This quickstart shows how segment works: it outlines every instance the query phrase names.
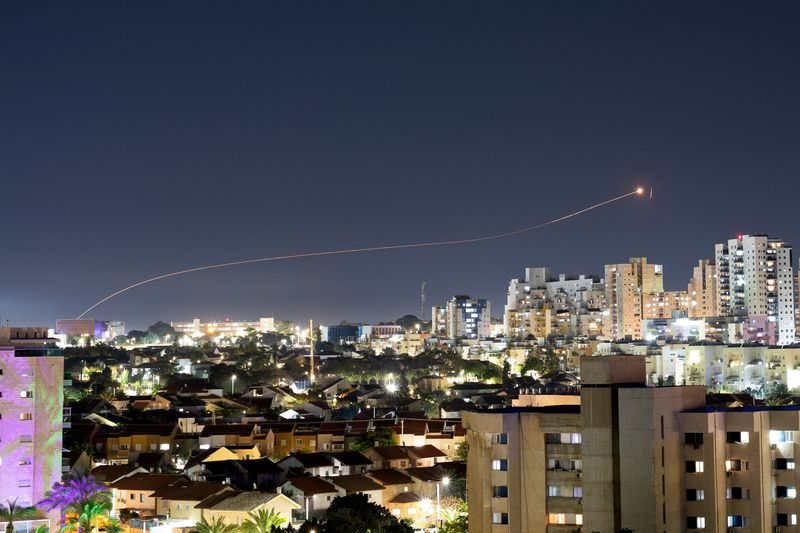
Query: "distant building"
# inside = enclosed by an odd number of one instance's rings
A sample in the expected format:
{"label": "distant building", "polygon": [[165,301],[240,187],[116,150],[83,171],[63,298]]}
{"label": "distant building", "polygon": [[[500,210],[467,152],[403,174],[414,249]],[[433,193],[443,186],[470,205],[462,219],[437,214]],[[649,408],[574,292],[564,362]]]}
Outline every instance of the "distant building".
{"label": "distant building", "polygon": [[717,305],[717,274],[716,265],[712,262],[708,260],[700,260],[697,265],[693,270],[693,275],[688,284],[687,293],[690,300],[688,317],[692,318],[713,317],[720,315]]}
{"label": "distant building", "polygon": [[663,293],[663,266],[648,263],[646,258],[630,258],[628,263],[605,265],[605,285],[607,312],[604,324],[604,337],[612,339],[621,339],[627,337],[635,339],[642,338],[641,322],[645,317],[645,296],[654,293]]}
{"label": "distant building", "polygon": [[239,336],[245,334],[247,330],[253,330],[260,333],[270,333],[275,331],[275,322],[273,317],[263,317],[256,321],[235,321],[227,320],[220,322],[201,322],[200,318],[195,318],[190,322],[173,322],[171,325],[179,335],[200,336],[206,335],[211,336]]}
{"label": "distant building", "polygon": [[55,334],[71,338],[84,338],[98,340],[112,340],[117,336],[125,334],[125,323],[121,321],[108,321],[88,319],[61,319],[56,322]]}
{"label": "distant building", "polygon": [[332,326],[320,326],[320,338],[324,341],[334,344],[354,343],[358,341],[360,336],[360,327],[356,325],[336,325]]}
{"label": "distant building", "polygon": [[433,334],[448,338],[483,339],[490,336],[491,328],[491,321],[490,302],[485,299],[474,299],[467,295],[456,295],[445,304],[444,308],[432,307]]}
{"label": "distant building", "polygon": [[792,249],[790,243],[763,235],[739,235],[738,237],[716,245],[715,254],[717,277],[717,292],[716,303],[720,316],[764,316],[768,322],[775,324],[775,335],[769,340],[769,344],[789,344],[795,342],[795,308],[794,279],[792,263]]}
{"label": "distant building", "polygon": [[543,338],[549,335],[572,336],[595,336],[601,334],[602,311],[605,300],[602,280],[592,276],[571,276],[561,273],[555,278],[548,267],[525,268],[524,278],[510,280],[503,319],[505,332],[508,337],[522,338],[532,335],[537,338]]}

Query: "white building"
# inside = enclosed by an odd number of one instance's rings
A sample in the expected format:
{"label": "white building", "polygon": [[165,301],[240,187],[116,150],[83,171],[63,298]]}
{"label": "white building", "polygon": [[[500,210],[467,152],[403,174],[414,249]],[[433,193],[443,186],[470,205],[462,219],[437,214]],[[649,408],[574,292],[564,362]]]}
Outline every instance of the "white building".
{"label": "white building", "polygon": [[485,299],[474,299],[467,295],[456,295],[446,303],[445,307],[432,307],[432,327],[434,335],[439,335],[449,338],[480,339],[489,338],[491,331],[491,321],[490,302]]}
{"label": "white building", "polygon": [[717,308],[721,316],[765,316],[767,321],[775,324],[776,338],[770,340],[770,344],[790,344],[795,342],[795,321],[794,282],[791,245],[784,241],[763,235],[740,235],[736,238],[715,246],[715,259],[717,267]]}

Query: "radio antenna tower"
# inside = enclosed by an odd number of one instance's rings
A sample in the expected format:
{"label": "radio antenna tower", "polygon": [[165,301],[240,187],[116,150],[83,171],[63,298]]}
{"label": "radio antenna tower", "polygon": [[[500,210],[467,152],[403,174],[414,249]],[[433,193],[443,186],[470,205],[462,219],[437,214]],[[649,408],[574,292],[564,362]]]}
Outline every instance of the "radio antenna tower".
{"label": "radio antenna tower", "polygon": [[426,282],[423,281],[421,284],[421,309],[420,320],[424,322],[425,318],[426,298],[425,287],[426,289]]}

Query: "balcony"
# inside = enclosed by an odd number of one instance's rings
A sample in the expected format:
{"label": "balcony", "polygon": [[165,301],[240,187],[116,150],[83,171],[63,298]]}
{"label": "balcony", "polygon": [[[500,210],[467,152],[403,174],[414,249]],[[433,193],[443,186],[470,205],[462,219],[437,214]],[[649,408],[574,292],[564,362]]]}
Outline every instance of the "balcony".
{"label": "balcony", "polygon": [[571,470],[549,469],[546,472],[546,478],[547,482],[572,482],[573,484],[580,481],[582,477],[582,472],[578,470]]}
{"label": "balcony", "polygon": [[548,497],[546,501],[547,512],[550,513],[582,514],[582,497],[576,497],[554,496],[552,497]]}
{"label": "balcony", "polygon": [[64,407],[62,415],[62,429],[67,429],[71,428],[71,407]]}
{"label": "balcony", "polygon": [[581,454],[581,444],[563,444],[546,444],[545,449],[546,455],[549,457],[557,457],[580,458]]}

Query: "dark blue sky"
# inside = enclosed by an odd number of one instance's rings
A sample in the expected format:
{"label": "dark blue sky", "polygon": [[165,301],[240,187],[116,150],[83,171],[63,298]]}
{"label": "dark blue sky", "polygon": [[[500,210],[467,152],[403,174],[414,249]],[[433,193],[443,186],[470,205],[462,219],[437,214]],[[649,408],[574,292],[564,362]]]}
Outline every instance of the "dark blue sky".
{"label": "dark blue sky", "polygon": [[796,3],[417,2],[20,2],[0,6],[0,174],[3,200],[4,258],[0,272],[0,316],[16,324],[53,324],[56,318],[72,317],[109,292],[145,277],[200,264],[310,250],[475,236],[537,223],[646,184],[656,187],[653,202],[630,200],[540,232],[485,244],[256,265],[202,273],[153,284],[121,296],[92,312],[94,318],[124,319],[133,327],[170,319],[273,316],[301,320],[384,320],[419,311],[419,282],[426,281],[431,305],[457,292],[492,298],[494,314],[500,316],[508,280],[528,265],[551,265],[555,271],[601,273],[603,264],[642,254],[664,265],[667,287],[684,288],[696,259],[712,256],[713,244],[741,232],[765,232],[800,243],[797,209],[800,171],[800,9]]}

